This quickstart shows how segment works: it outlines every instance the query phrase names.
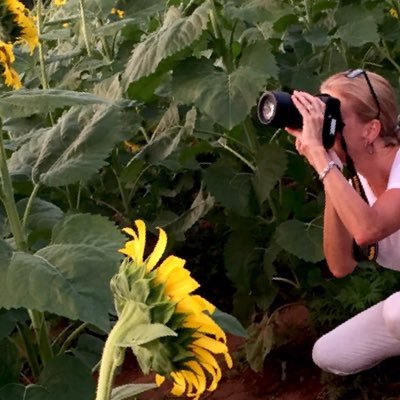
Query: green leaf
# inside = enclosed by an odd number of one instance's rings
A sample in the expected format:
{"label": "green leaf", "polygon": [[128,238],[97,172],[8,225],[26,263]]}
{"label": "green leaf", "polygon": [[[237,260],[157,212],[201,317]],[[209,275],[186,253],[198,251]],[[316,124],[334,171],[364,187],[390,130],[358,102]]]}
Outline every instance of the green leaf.
{"label": "green leaf", "polygon": [[186,211],[176,218],[164,225],[168,232],[173,234],[177,240],[184,240],[185,238],[184,233],[194,225],[198,220],[206,215],[214,206],[215,201],[213,196],[209,194],[205,195],[204,190],[199,190],[199,191],[189,210]]}
{"label": "green leaf", "polygon": [[19,117],[28,116],[39,112],[46,113],[57,108],[63,108],[67,106],[82,105],[104,104],[109,105],[113,104],[108,99],[102,98],[93,94],[85,92],[78,92],[65,90],[51,89],[44,90],[38,89],[20,89],[20,90],[8,92],[0,95],[0,115],[2,118],[7,117]]}
{"label": "green leaf", "polygon": [[348,46],[353,47],[360,47],[367,43],[379,43],[380,39],[377,29],[377,25],[376,22],[372,16],[369,16],[363,19],[358,18],[355,20],[340,26],[339,27],[335,35],[335,37],[342,39]]}
{"label": "green leaf", "polygon": [[92,377],[90,369],[86,368],[79,360],[74,357],[67,355],[61,355],[50,361],[41,374],[38,383],[46,389],[48,395],[42,400],[72,400],[86,400],[95,398],[95,382]]}
{"label": "green leaf", "polygon": [[187,104],[195,104],[200,110],[208,115],[217,123],[228,129],[231,129],[244,120],[252,107],[256,104],[259,93],[263,88],[266,82],[267,75],[255,71],[249,66],[240,66],[230,74],[213,66],[212,62],[207,59],[203,58],[199,60],[195,59],[188,59],[181,63],[174,71],[172,83],[173,94],[177,101]]}
{"label": "green leaf", "polygon": [[111,151],[115,143],[122,140],[124,126],[122,122],[123,116],[118,108],[111,106],[94,110],[73,108],[63,115],[54,127],[48,131],[43,140],[41,148],[32,171],[34,183],[42,183],[49,186],[63,186],[80,181],[83,182],[91,178],[100,168],[106,164],[105,160]]}
{"label": "green leaf", "polygon": [[205,170],[203,174],[203,178],[207,189],[222,205],[242,216],[248,216],[250,212],[249,200],[251,188],[250,179],[250,174],[241,173],[237,168],[222,161],[218,161]]}
{"label": "green leaf", "polygon": [[15,383],[19,381],[20,363],[18,352],[16,347],[14,343],[7,339],[0,340],[0,387],[1,387],[9,383]]}
{"label": "green leaf", "polygon": [[6,308],[16,308],[20,307],[49,312],[76,320],[80,320],[91,323],[106,331],[110,328],[108,314],[112,309],[112,298],[109,286],[110,279],[117,271],[118,262],[121,258],[117,251],[123,244],[124,238],[111,222],[100,216],[85,214],[77,214],[68,216],[54,227],[51,244],[32,255],[19,252],[12,253],[11,249],[5,243],[0,241],[0,306]]}
{"label": "green leaf", "polygon": [[77,344],[75,348],[71,351],[73,355],[79,359],[85,366],[91,370],[98,364],[101,358],[104,346],[104,341],[97,337],[87,334],[83,334],[79,336]]}
{"label": "green leaf", "polygon": [[95,382],[92,377],[91,371],[87,368],[77,359],[68,355],[62,355],[56,357],[47,364],[42,373],[37,384],[31,384],[27,386],[16,384],[8,384],[0,389],[0,400],[62,400],[86,400],[95,398]]}
{"label": "green leaf", "polygon": [[[47,229],[51,230],[55,224],[59,222],[63,219],[64,215],[63,211],[59,207],[54,204],[47,201],[39,198],[35,198],[32,204],[32,206],[27,222],[27,228],[30,230],[42,230]],[[20,200],[17,204],[17,208],[20,216],[23,216],[28,200],[27,198]]]}
{"label": "green leaf", "polygon": [[176,337],[177,333],[163,324],[157,323],[151,324],[140,324],[129,330],[126,335],[121,342],[118,343],[119,346],[128,347],[136,346],[140,346],[148,343],[159,338],[168,336],[172,336]]}
{"label": "green leaf", "polygon": [[151,164],[158,164],[172,154],[177,149],[182,137],[192,134],[196,117],[196,111],[194,108],[187,113],[185,123],[183,127],[180,124],[178,110],[175,104],[173,104],[164,115],[157,127],[149,143],[141,149],[137,156],[139,158]]}
{"label": "green leaf", "polygon": [[283,223],[276,228],[276,241],[281,247],[290,253],[306,261],[313,262],[317,262],[323,260],[324,256],[322,248],[322,228],[313,225],[309,225],[297,220],[291,220]]}
{"label": "green leaf", "polygon": [[147,383],[149,384],[130,384],[119,386],[113,389],[111,393],[111,400],[122,400],[126,399],[131,398],[147,391],[150,390],[157,388],[157,385],[152,383]]}
{"label": "green leaf", "polygon": [[287,156],[283,148],[276,144],[265,144],[258,150],[257,157],[256,169],[254,173],[253,184],[258,197],[259,203],[262,204],[267,198],[270,192],[276,184],[282,177],[287,167]]}
{"label": "green leaf", "polygon": [[271,350],[274,343],[274,339],[273,328],[272,324],[268,320],[268,316],[265,316],[262,321],[258,324],[252,324],[248,329],[249,333],[248,338],[245,345],[246,355],[247,360],[251,368],[256,372],[260,372],[263,370],[264,360],[267,355]]}
{"label": "green leaf", "polygon": [[218,309],[216,309],[214,313],[210,315],[214,321],[226,332],[238,336],[243,337],[247,337],[247,333],[245,329],[239,321],[233,316],[227,313],[223,312]]}
{"label": "green leaf", "polygon": [[248,46],[244,49],[242,57],[240,61],[240,66],[244,67],[248,67],[252,69],[254,73],[260,74],[260,79],[264,78],[266,80],[270,78],[278,79],[278,75],[279,71],[275,58],[272,53],[271,48],[266,40],[260,40],[253,44]]}
{"label": "green leaf", "polygon": [[167,17],[176,11],[175,7],[170,7],[170,12],[166,17],[164,24],[159,30],[150,35],[142,42],[137,45],[133,51],[123,74],[123,80],[126,86],[135,81],[154,73],[161,62],[167,58],[179,52],[189,46],[201,36],[202,32],[206,29],[208,21],[208,14],[210,7],[209,1],[206,1],[196,9],[193,14],[187,17],[173,17],[173,21]]}

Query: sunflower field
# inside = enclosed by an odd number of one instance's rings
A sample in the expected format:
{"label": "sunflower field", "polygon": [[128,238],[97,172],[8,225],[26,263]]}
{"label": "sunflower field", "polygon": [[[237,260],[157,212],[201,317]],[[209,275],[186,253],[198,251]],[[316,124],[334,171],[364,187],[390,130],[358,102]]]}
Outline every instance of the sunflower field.
{"label": "sunflower field", "polygon": [[[166,397],[210,398],[236,361],[260,373],[266,360],[282,343],[273,323],[278,311],[297,303],[308,309],[312,334],[319,335],[400,287],[400,276],[377,268],[373,263],[362,263],[354,275],[335,281],[328,272],[322,250],[322,214],[324,202],[322,187],[308,164],[296,153],[293,141],[283,130],[267,127],[258,122],[256,103],[265,89],[298,89],[317,94],[320,82],[330,74],[351,68],[364,68],[385,75],[400,96],[400,2],[394,0],[0,0],[0,235],[0,400],[117,400],[138,398],[147,390],[170,385]],[[133,354],[143,374],[154,373],[153,383],[115,384],[128,353]],[[232,354],[228,347],[228,335],[244,337],[243,356]]]}

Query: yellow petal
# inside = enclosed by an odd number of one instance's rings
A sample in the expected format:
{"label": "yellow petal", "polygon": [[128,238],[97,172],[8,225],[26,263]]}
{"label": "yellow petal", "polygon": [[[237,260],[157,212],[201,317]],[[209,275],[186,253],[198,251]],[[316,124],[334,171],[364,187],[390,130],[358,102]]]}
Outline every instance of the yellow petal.
{"label": "yellow petal", "polygon": [[178,302],[183,298],[188,295],[195,290],[201,286],[194,279],[190,277],[190,273],[185,269],[176,268],[169,276],[165,283],[165,292],[173,301]]}
{"label": "yellow petal", "polygon": [[167,243],[167,236],[164,230],[158,227],[159,231],[159,237],[156,246],[155,246],[153,251],[146,261],[148,271],[151,271],[159,261],[161,258],[165,250]]}
{"label": "yellow petal", "polygon": [[126,243],[125,242],[125,247],[121,249],[118,250],[119,252],[124,254],[130,257],[134,260],[136,261],[136,256],[138,251],[137,248],[137,242],[135,241],[130,241]]}
{"label": "yellow petal", "polygon": [[185,260],[175,256],[171,255],[172,256],[167,257],[157,269],[157,280],[159,283],[163,283],[167,280],[169,275],[170,275],[172,270],[176,268],[183,268],[184,264],[185,264]]}
{"label": "yellow petal", "polygon": [[215,311],[216,307],[211,303],[204,298],[198,295],[194,295],[195,298],[203,308],[203,310],[207,310],[210,314],[213,314]]}
{"label": "yellow petal", "polygon": [[222,339],[225,344],[226,342],[226,336],[223,330],[215,323],[213,319],[204,313],[196,314],[188,314],[183,323],[184,327],[196,329],[200,332],[209,334],[214,336],[218,340]]}
{"label": "yellow petal", "polygon": [[204,335],[196,334],[195,332],[194,336],[199,338],[197,338],[193,343],[195,345],[208,350],[209,351],[215,354],[218,354],[227,353],[228,351],[226,344],[211,338]]}
{"label": "yellow petal", "polygon": [[224,353],[225,360],[228,367],[228,368],[232,368],[233,364],[233,361],[229,353],[227,352],[228,353]]}
{"label": "yellow petal", "polygon": [[143,220],[136,220],[135,223],[136,226],[138,231],[138,237],[140,262],[143,263],[144,252],[145,248],[146,240],[146,228],[145,224]]}
{"label": "yellow petal", "polygon": [[198,393],[203,393],[206,389],[206,376],[203,369],[202,368],[198,362],[194,361],[190,361],[185,364],[186,365],[195,373],[199,384],[198,387]]}
{"label": "yellow petal", "polygon": [[217,362],[213,356],[207,350],[200,348],[196,346],[192,346],[191,348],[193,352],[197,357],[198,361],[203,368],[209,372],[212,377],[212,381],[207,390],[211,391],[215,390],[222,375],[220,368]]}
{"label": "yellow petal", "polygon": [[191,394],[193,397],[193,392],[195,389],[196,394],[201,394],[198,391],[199,385],[199,381],[194,373],[190,371],[186,370],[182,370],[181,373],[185,380],[186,380],[187,386],[187,395]]}
{"label": "yellow petal", "polygon": [[165,377],[158,374],[156,374],[155,379],[156,384],[158,387],[162,385],[162,384],[165,380]]}
{"label": "yellow petal", "polygon": [[184,378],[180,372],[172,372],[171,375],[172,380],[173,378],[174,384],[171,393],[176,396],[180,396],[185,392],[186,388],[186,382]]}

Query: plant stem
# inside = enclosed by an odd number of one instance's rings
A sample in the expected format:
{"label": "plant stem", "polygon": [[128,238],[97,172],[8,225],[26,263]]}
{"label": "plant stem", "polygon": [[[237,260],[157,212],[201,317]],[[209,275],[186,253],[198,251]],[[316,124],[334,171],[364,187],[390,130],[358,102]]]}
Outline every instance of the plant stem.
{"label": "plant stem", "polygon": [[122,202],[123,204],[125,215],[128,215],[129,211],[129,205],[127,197],[124,189],[119,178],[117,171],[114,168],[112,169],[116,178],[117,183],[121,197]]}
{"label": "plant stem", "polygon": [[91,49],[88,37],[87,25],[86,18],[85,10],[84,5],[84,0],[80,0],[79,2],[80,6],[80,12],[82,27],[82,31],[86,48],[88,56],[91,57],[92,55]]}
{"label": "plant stem", "polygon": [[19,217],[14,197],[14,193],[11,180],[8,169],[5,150],[3,140],[3,133],[4,132],[0,131],[0,172],[2,180],[2,185],[3,203],[5,207],[11,230],[13,234],[16,245],[17,250],[22,251],[27,251],[28,249],[26,240]]}
{"label": "plant stem", "polygon": [[77,327],[66,339],[63,344],[59,352],[59,354],[63,354],[68,348],[68,347],[75,338],[79,336],[79,334],[85,330],[89,325],[89,323],[83,323]]}
{"label": "plant stem", "polygon": [[254,172],[256,168],[254,168],[256,167],[249,162],[251,161],[249,161],[240,154],[230,147],[223,138],[220,138],[217,142],[225,149],[232,153],[234,155],[240,160],[244,163]]}
{"label": "plant stem", "polygon": [[251,150],[254,154],[256,154],[258,147],[258,143],[254,127],[252,122],[249,117],[250,116],[247,116],[243,123],[244,130],[248,141],[248,144]]}
{"label": "plant stem", "polygon": [[25,231],[26,226],[29,215],[33,206],[34,199],[35,199],[38,192],[40,188],[40,184],[38,183],[36,184],[35,184],[27,203],[24,213],[22,223],[22,229]]}
{"label": "plant stem", "polygon": [[110,400],[110,396],[112,388],[115,371],[118,366],[123,363],[124,348],[120,348],[119,345],[130,331],[135,324],[143,322],[143,318],[142,313],[135,302],[127,301],[123,308],[118,320],[110,332],[104,346],[102,357],[100,363],[100,368],[96,396],[96,400]]}
{"label": "plant stem", "polygon": [[[18,213],[14,197],[13,187],[8,169],[6,155],[3,140],[3,132],[0,132],[0,171],[2,183],[3,202],[14,238],[17,250],[24,252],[29,252],[25,235]],[[28,310],[35,332],[42,360],[44,364],[52,357],[52,352],[50,342],[48,336],[46,324],[43,313],[33,310]]]}
{"label": "plant stem", "polygon": [[[38,0],[37,5],[37,28],[39,39],[38,48],[39,56],[39,60],[41,75],[41,80],[42,88],[45,90],[49,89],[48,77],[47,75],[45,63],[44,54],[43,44],[40,37],[42,31],[43,21],[42,9],[43,7],[42,0]],[[51,112],[48,113],[50,120],[51,124],[54,125],[54,120],[53,116]]]}
{"label": "plant stem", "polygon": [[18,322],[16,326],[23,343],[26,354],[28,362],[35,380],[39,377],[40,371],[40,367],[38,361],[37,353],[29,338],[29,333],[27,331],[28,329],[25,324],[20,324]]}

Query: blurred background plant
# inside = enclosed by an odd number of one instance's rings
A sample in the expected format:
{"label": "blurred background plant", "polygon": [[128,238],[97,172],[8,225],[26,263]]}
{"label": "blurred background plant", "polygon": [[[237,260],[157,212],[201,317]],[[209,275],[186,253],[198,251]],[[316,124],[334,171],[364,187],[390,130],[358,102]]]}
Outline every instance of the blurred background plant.
{"label": "blurred background plant", "polygon": [[[332,73],[354,67],[375,70],[387,77],[399,93],[399,5],[397,1],[363,0],[252,0],[247,1],[225,0],[98,0],[34,1],[28,4],[30,13],[15,0],[6,0],[1,5],[0,58],[4,83],[0,90],[0,114],[3,130],[2,207],[1,212],[0,341],[3,371],[0,375],[0,399],[34,398],[87,399],[94,397],[94,383],[91,377],[100,358],[104,338],[116,316],[108,284],[121,262],[117,252],[124,240],[117,227],[128,226],[134,219],[143,219],[152,233],[158,225],[166,231],[175,254],[187,260],[194,278],[202,284],[199,293],[212,301],[221,310],[237,317],[253,336],[247,347],[250,365],[256,369],[261,367],[265,357],[278,343],[272,326],[266,323],[278,308],[297,301],[307,306],[313,318],[315,331],[319,334],[399,288],[399,277],[390,271],[380,271],[370,264],[361,265],[355,276],[333,281],[327,271],[321,248],[323,193],[309,166],[296,153],[291,139],[284,132],[259,125],[255,112],[256,101],[264,89],[295,88],[315,93],[321,81]],[[26,19],[35,23],[36,37]],[[261,344],[264,351],[253,352]],[[31,321],[36,338],[32,340]]]}

